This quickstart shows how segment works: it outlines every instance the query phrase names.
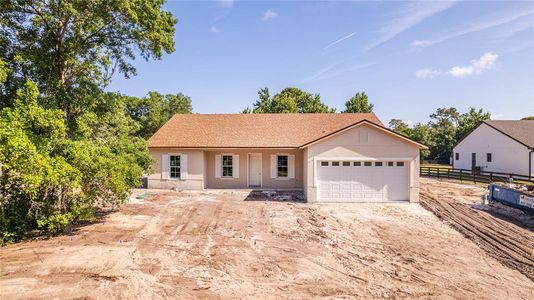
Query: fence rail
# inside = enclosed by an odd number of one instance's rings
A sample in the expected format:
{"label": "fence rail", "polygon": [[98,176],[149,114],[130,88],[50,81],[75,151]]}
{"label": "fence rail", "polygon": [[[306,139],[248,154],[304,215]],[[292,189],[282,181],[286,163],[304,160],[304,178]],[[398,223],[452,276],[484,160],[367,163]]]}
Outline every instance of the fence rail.
{"label": "fence rail", "polygon": [[420,167],[420,175],[424,177],[438,178],[451,179],[463,181],[470,181],[475,183],[479,182],[483,183],[500,182],[509,182],[511,179],[515,182],[528,182],[534,184],[534,177],[532,176],[509,173],[482,171],[475,171],[464,169],[456,169],[444,167]]}

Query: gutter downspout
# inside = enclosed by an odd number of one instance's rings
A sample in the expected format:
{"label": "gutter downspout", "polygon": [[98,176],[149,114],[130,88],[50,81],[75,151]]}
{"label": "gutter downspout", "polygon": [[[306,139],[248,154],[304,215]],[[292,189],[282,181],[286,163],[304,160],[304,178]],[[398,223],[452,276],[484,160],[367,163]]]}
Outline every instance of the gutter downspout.
{"label": "gutter downspout", "polygon": [[534,153],[534,149],[530,149],[529,156],[529,180],[533,179],[532,178],[532,154]]}

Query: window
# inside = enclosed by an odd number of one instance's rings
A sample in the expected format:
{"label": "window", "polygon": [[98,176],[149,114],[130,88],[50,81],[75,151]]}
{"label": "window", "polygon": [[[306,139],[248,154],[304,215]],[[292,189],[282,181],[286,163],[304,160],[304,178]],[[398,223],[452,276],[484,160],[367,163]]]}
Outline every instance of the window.
{"label": "window", "polygon": [[404,166],[404,162],[398,162],[395,164],[399,167],[400,167]]}
{"label": "window", "polygon": [[388,161],[387,166],[394,166],[394,162],[389,162]]}
{"label": "window", "polygon": [[375,166],[383,166],[383,163],[381,162],[375,162]]}
{"label": "window", "polygon": [[356,166],[361,166],[361,162],[354,162],[353,165]]}
{"label": "window", "polygon": [[321,166],[327,166],[330,164],[328,162],[324,161],[322,161],[321,164]]}
{"label": "window", "polygon": [[455,153],[455,160],[459,160],[459,153]]}
{"label": "window", "polygon": [[232,177],[233,175],[233,156],[231,155],[223,155],[222,158],[222,176],[225,177]]}
{"label": "window", "polygon": [[343,166],[350,166],[350,162],[343,162]]}
{"label": "window", "polygon": [[169,157],[170,163],[170,178],[175,178],[179,179],[180,177],[181,172],[180,169],[180,156],[178,155],[172,155]]}
{"label": "window", "polygon": [[487,153],[487,162],[492,162],[492,153]]}
{"label": "window", "polygon": [[364,166],[372,166],[372,162],[364,162]]}
{"label": "window", "polygon": [[341,164],[338,162],[332,162],[332,166],[338,166]]}
{"label": "window", "polygon": [[281,155],[277,156],[277,177],[288,177],[288,156],[286,155]]}

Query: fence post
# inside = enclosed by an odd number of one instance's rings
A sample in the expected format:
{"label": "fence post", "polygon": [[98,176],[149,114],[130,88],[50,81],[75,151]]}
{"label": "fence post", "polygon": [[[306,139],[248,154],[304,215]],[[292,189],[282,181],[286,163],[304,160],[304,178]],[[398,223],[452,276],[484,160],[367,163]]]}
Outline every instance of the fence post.
{"label": "fence post", "polygon": [[450,179],[450,170],[452,169],[447,169],[447,179]]}
{"label": "fence post", "polygon": [[476,183],[476,173],[474,169],[472,173],[473,177],[473,182]]}
{"label": "fence post", "polygon": [[463,183],[462,176],[463,172],[461,168],[460,171],[460,179],[461,183]]}
{"label": "fence post", "polygon": [[437,177],[439,180],[440,176],[440,168],[437,168]]}
{"label": "fence post", "polygon": [[493,172],[490,172],[490,183],[493,182]]}

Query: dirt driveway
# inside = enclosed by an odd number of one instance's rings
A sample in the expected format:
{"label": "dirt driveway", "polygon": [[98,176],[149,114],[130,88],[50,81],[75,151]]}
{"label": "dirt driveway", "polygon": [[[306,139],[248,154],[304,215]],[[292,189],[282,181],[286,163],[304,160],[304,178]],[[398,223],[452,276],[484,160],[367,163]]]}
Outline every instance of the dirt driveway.
{"label": "dirt driveway", "polygon": [[403,203],[387,204],[338,204],[314,205],[299,203],[244,201],[245,192],[161,192],[140,204],[126,204],[119,212],[109,215],[103,222],[84,227],[72,237],[65,236],[42,241],[32,241],[0,248],[0,298],[112,298],[147,299],[204,297],[209,298],[291,298],[295,299],[325,297],[344,298],[435,298],[534,299],[534,283],[517,271],[504,266],[418,204]]}

